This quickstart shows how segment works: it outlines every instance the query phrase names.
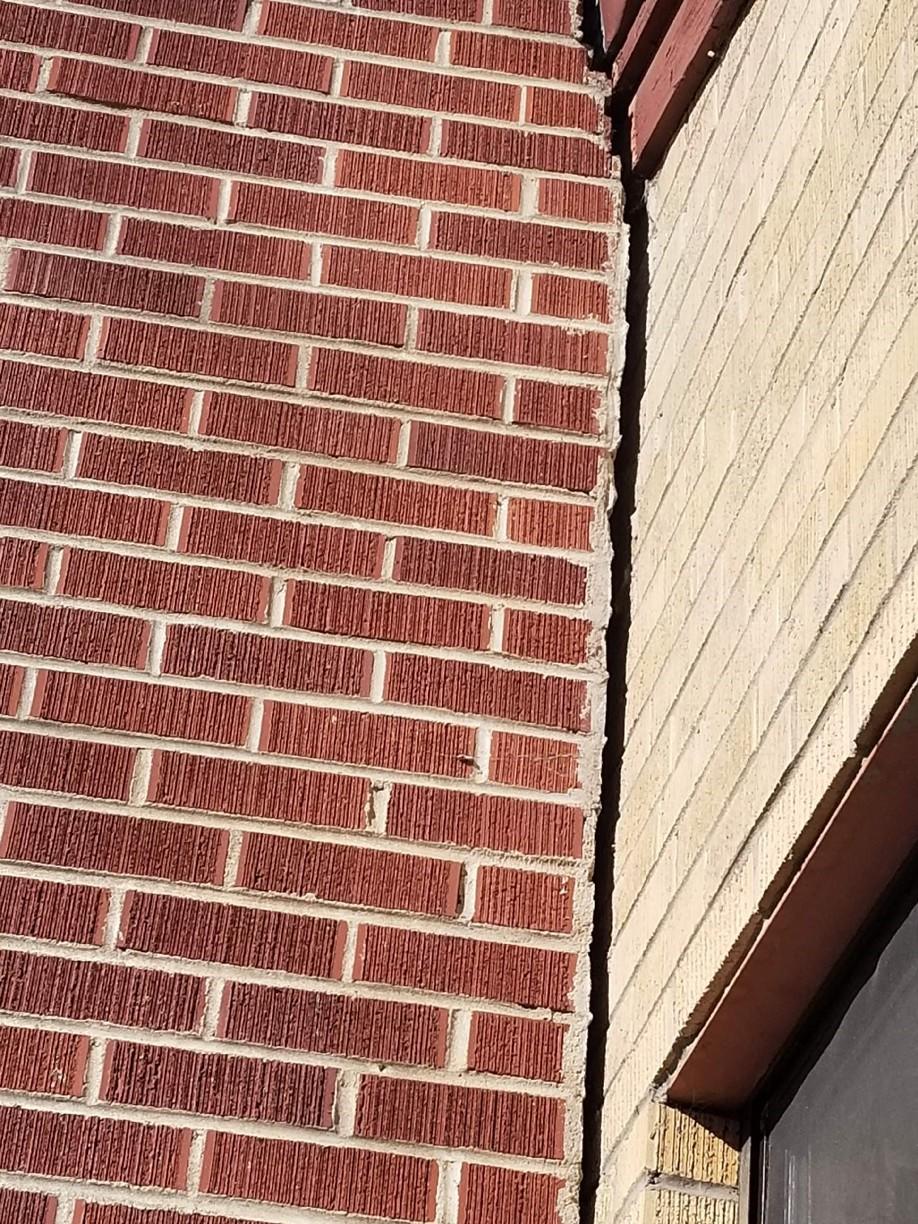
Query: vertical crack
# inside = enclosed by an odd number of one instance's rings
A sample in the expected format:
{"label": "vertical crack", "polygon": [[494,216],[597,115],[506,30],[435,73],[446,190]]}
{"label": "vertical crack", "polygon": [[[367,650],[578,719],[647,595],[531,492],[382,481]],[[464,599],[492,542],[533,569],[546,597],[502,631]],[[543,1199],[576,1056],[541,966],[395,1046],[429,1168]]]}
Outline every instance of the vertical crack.
{"label": "vertical crack", "polygon": [[[609,954],[612,940],[614,893],[614,839],[621,799],[621,769],[625,738],[626,665],[631,616],[632,527],[640,437],[640,411],[646,372],[646,322],[649,275],[648,252],[648,219],[644,181],[632,171],[629,103],[613,94],[610,106],[612,152],[619,158],[628,248],[625,302],[626,342],[619,396],[619,442],[614,464],[615,501],[609,520],[612,549],[611,614],[606,636],[608,681],[600,811],[597,817],[594,874],[594,910],[590,952],[590,1022],[587,1036],[580,1199],[580,1224],[594,1224],[603,1157],[602,1119],[610,1006]],[[602,42],[596,0],[584,0],[583,38]],[[593,43],[592,63],[608,67],[606,54]]]}

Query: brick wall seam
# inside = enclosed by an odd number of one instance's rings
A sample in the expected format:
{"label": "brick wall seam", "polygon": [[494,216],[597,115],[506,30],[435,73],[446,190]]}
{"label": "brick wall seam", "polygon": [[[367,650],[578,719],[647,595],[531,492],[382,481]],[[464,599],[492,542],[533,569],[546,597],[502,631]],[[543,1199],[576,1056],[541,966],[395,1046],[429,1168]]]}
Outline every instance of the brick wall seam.
{"label": "brick wall seam", "polygon": [[589,73],[567,0],[514,9],[500,0],[367,0],[335,7],[306,1],[2,0],[0,109],[0,865],[0,1204],[48,1224],[140,1224],[429,1220],[437,1224],[572,1224],[577,1215],[592,851],[604,694],[608,484],[620,267],[618,189],[605,152],[604,82]]}

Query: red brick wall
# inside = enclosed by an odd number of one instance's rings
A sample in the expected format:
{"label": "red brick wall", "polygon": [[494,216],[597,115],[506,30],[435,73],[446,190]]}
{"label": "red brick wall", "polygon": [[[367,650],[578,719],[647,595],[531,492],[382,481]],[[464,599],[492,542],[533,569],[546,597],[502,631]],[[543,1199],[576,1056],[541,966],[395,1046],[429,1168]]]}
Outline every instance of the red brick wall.
{"label": "red brick wall", "polygon": [[45,3],[0,2],[0,348],[0,608],[0,1219],[40,1224],[173,1224],[376,1218],[456,1224],[542,1224],[574,1218],[586,1010],[591,826],[602,715],[608,453],[603,397],[610,361],[616,198],[603,146],[601,89],[587,77],[565,0],[368,0],[356,7],[289,0],[101,0]]}

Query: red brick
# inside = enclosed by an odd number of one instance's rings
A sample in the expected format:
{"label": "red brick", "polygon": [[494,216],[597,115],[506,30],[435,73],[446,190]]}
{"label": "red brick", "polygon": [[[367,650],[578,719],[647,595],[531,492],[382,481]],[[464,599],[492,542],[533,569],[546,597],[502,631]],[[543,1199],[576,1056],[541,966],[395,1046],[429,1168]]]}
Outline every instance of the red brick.
{"label": "red brick", "polygon": [[572,930],[574,879],[564,876],[496,867],[483,866],[478,871],[474,920],[485,924],[543,931],[567,933]]}
{"label": "red brick", "polygon": [[0,1112],[0,1148],[4,1169],[14,1172],[143,1186],[179,1188],[184,1182],[190,1133],[163,1126],[151,1126],[113,1119],[28,1111],[15,1107],[1,1107]]}
{"label": "red brick", "polygon": [[135,681],[123,681],[71,672],[46,672],[41,674],[33,707],[33,716],[52,721],[164,737],[175,737],[212,743],[240,744],[244,741],[249,717],[249,699],[222,693],[190,690]]}
{"label": "red brick", "polygon": [[225,229],[206,229],[128,217],[123,220],[119,242],[119,251],[124,254],[175,264],[209,267],[268,276],[303,278],[308,272],[311,250],[308,244],[290,239],[241,233]]}
{"label": "red brick", "polygon": [[154,65],[254,82],[273,84],[282,87],[327,92],[330,85],[332,60],[326,56],[248,42],[234,42],[169,30],[155,30],[148,61]]}
{"label": "red brick", "polygon": [[368,145],[400,152],[424,153],[430,140],[430,121],[425,116],[406,114],[378,108],[359,108],[336,102],[327,102],[280,93],[258,93],[253,98],[248,124],[252,127],[299,136],[307,139]]}
{"label": "red brick", "polygon": [[52,233],[58,245],[99,250],[102,246],[108,222],[108,215],[73,209],[20,198],[8,197],[0,200],[0,234],[6,237],[42,242]]}
{"label": "red brick", "polygon": [[452,487],[445,497],[442,485],[405,480],[398,477],[389,478],[310,465],[303,468],[297,492],[297,505],[308,510],[351,516],[357,511],[361,519],[400,523],[464,533],[489,534],[493,529],[496,506],[494,495]]}
{"label": "red brick", "polygon": [[280,482],[280,464],[274,461],[241,454],[203,450],[134,440],[121,436],[89,434],[83,438],[77,476],[107,482],[259,504],[270,504],[276,500]]}
{"label": "red brick", "polygon": [[[4,38],[13,42],[77,53],[85,53],[112,59],[132,59],[135,55],[139,32],[136,25],[50,9],[37,8],[24,4],[11,5],[4,10]],[[111,4],[108,8],[118,8],[117,4]]]}
{"label": "red brick", "polygon": [[417,343],[418,350],[511,364],[540,366],[552,369],[599,374],[605,372],[607,361],[607,336],[597,331],[578,333],[573,328],[515,322],[487,316],[465,315],[422,309],[419,320]]}
{"label": "red brick", "polygon": [[508,785],[565,794],[576,785],[578,774],[579,751],[577,743],[556,741],[550,739],[495,731],[492,737],[489,776],[491,780]]}
{"label": "red brick", "polygon": [[436,1190],[437,1165],[419,1158],[365,1150],[315,1146],[310,1144],[223,1133],[208,1136],[202,1185],[204,1193],[247,1198],[334,1211],[411,1221],[431,1220]]}
{"label": "red brick", "polygon": [[221,1035],[230,1040],[283,1048],[369,1059],[377,1062],[442,1067],[445,1056],[447,1013],[441,1009],[414,1004],[232,982],[228,986]]}
{"label": "red brick", "polygon": [[100,304],[179,316],[194,317],[199,313],[203,291],[202,278],[127,265],[80,259],[32,250],[14,252],[8,272],[7,288],[15,292],[61,300]]}
{"label": "red brick", "polygon": [[583,604],[586,588],[586,570],[563,559],[529,555],[505,550],[481,548],[432,540],[411,538],[399,541],[395,573],[398,580],[417,584],[498,596],[526,598],[575,605]]}
{"label": "red brick", "polygon": [[569,91],[547,88],[533,88],[528,92],[527,107],[527,119],[529,123],[557,128],[565,128],[584,131],[596,135],[604,135],[606,123],[601,99],[581,91]]}
{"label": "red brick", "polygon": [[376,533],[197,508],[192,508],[186,515],[183,547],[187,552],[289,569],[348,574],[363,577],[378,577],[382,556],[382,537]]}
{"label": "red brick", "polygon": [[[334,194],[321,194],[256,183],[240,182],[234,186],[230,209],[230,219],[274,228],[295,229],[301,234],[323,234],[368,239],[375,243],[410,244],[414,242],[418,223],[418,208],[384,201],[355,199]],[[338,161],[351,155],[348,151],[342,151]]]}
{"label": "red brick", "polygon": [[326,901],[447,917],[456,917],[459,902],[460,864],[344,845],[299,841],[262,834],[246,834],[239,870],[239,885],[253,890],[319,898]]}
{"label": "red brick", "polygon": [[310,388],[323,393],[473,416],[496,417],[500,415],[502,380],[497,376],[479,371],[449,369],[437,364],[422,365],[408,361],[387,360],[329,348],[315,351],[310,374]]}
{"label": "red brick", "polygon": [[16,602],[3,604],[0,632],[0,648],[18,653],[31,654],[37,653],[46,658],[71,659],[86,664],[111,664],[116,666],[139,667],[145,663],[147,644],[147,629],[143,621],[93,611],[43,606],[33,603]]}
{"label": "red brick", "polygon": [[473,266],[459,262],[387,253],[383,251],[340,247],[330,247],[325,250],[323,260],[323,282],[362,290],[373,289],[402,296],[498,307],[510,306],[511,274],[509,269],[487,266]]}
{"label": "red brick", "polygon": [[365,826],[369,784],[362,779],[266,765],[164,753],[158,755],[151,787],[150,801],[161,805],[298,823],[357,829]]}
{"label": "red brick", "polygon": [[0,147],[0,186],[11,186],[15,185],[19,164],[19,151],[9,146]]}
{"label": "red brick", "polygon": [[79,536],[103,539],[123,539],[138,543],[155,544],[161,540],[166,508],[160,503],[102,492],[51,485],[27,484],[0,478],[0,522],[9,526],[40,530],[72,537]]}
{"label": "red brick", "polygon": [[183,166],[191,166],[307,182],[318,182],[321,177],[321,153],[318,148],[300,142],[277,140],[230,129],[202,128],[159,120],[144,121],[139,150],[140,157],[173,162]]}
{"label": "red brick", "polygon": [[594,516],[593,506],[573,505],[556,502],[542,502],[531,500],[514,499],[510,503],[508,522],[508,534],[510,539],[543,547],[549,547],[573,551],[590,551],[590,530]]}
{"label": "red brick", "polygon": [[20,668],[0,663],[0,713],[7,715],[14,715],[18,707],[22,689],[22,669]]}
{"label": "red brick", "polygon": [[475,1148],[515,1155],[559,1159],[563,1156],[564,1102],[561,1098],[541,1097],[453,1085],[424,1083],[387,1078],[364,1076],[361,1082],[354,1133],[370,1138],[411,1142],[451,1148]]}
{"label": "red brick", "polygon": [[604,224],[609,224],[614,220],[615,208],[612,184],[604,186],[582,183],[565,179],[543,179],[539,187],[539,212],[545,215],[571,220]]}
{"label": "red brick", "polygon": [[582,49],[571,40],[566,44],[537,42],[528,38],[517,38],[464,30],[453,32],[451,40],[451,62],[456,65],[509,74],[518,77],[530,77],[548,80],[559,80],[577,83],[583,81],[587,65]]}
{"label": "red brick", "polygon": [[533,280],[532,308],[534,313],[562,318],[583,319],[605,322],[609,320],[609,299],[608,286],[601,282],[551,275],[538,275]]}
{"label": "red brick", "polygon": [[372,659],[369,652],[309,642],[258,635],[245,635],[198,626],[178,625],[169,627],[163,669],[164,673],[186,676],[203,676],[266,688],[280,688],[298,691],[359,695],[367,689]]}
{"label": "red brick", "polygon": [[42,1016],[57,1016],[78,1020],[92,1020],[164,1031],[191,1032],[197,1029],[202,1014],[204,997],[202,980],[182,975],[162,973],[125,966],[31,955],[3,950],[0,954],[0,1005],[6,1011]]}
{"label": "red brick", "polygon": [[496,0],[492,20],[494,25],[512,27],[529,32],[536,31],[565,35],[571,35],[571,10],[566,0]]}
{"label": "red brick", "polygon": [[288,590],[287,619],[289,624],[316,632],[341,634],[365,638],[484,650],[488,643],[488,610],[480,605],[464,602],[440,600],[369,590],[364,587],[343,587],[332,584],[293,583]]}
{"label": "red brick", "polygon": [[520,424],[594,435],[598,433],[597,415],[600,407],[600,394],[596,389],[534,382],[520,380],[517,384],[513,419]]}
{"label": "red brick", "polygon": [[560,1083],[563,1077],[562,1059],[566,1027],[550,1022],[490,1013],[476,1013],[472,1019],[469,1043],[468,1065],[470,1069],[487,1073]]}
{"label": "red brick", "polygon": [[474,741],[473,730],[468,727],[352,711],[272,703],[266,708],[262,744],[262,750],[321,761],[341,761],[389,770],[416,771],[450,777],[467,777],[470,771]]}
{"label": "red brick", "polygon": [[460,1224],[505,1224],[510,1219],[516,1224],[561,1224],[556,1201],[564,1183],[560,1178],[468,1163],[463,1169],[460,1185]]}
{"label": "red brick", "polygon": [[583,226],[566,228],[545,223],[478,216],[461,213],[436,213],[432,221],[430,241],[431,249],[457,252],[491,258],[500,258],[524,263],[547,264],[591,270],[601,270],[608,257],[608,240],[602,233]]}
{"label": "red brick", "polygon": [[475,432],[418,421],[412,428],[409,462],[418,468],[530,485],[537,483],[545,486],[586,493],[591,491],[596,483],[601,452],[599,447],[480,431]]}
{"label": "red brick", "polygon": [[21,588],[40,589],[43,583],[47,558],[47,546],[34,541],[5,537],[0,540],[0,585]]}
{"label": "red brick", "polygon": [[482,169],[388,157],[380,154],[342,150],[336,162],[336,182],[341,186],[383,194],[413,198],[425,202],[440,201],[513,211],[519,206],[520,180],[519,175],[500,169]]}
{"label": "red brick", "polygon": [[481,20],[481,0],[357,0],[357,7],[387,12],[411,14],[424,17],[432,17],[449,23]]}
{"label": "red brick", "polygon": [[186,214],[203,217],[213,217],[216,208],[218,184],[216,179],[129,164],[104,163],[87,159],[77,159],[51,154],[36,153],[33,157],[30,179],[30,190],[111,205],[124,205],[137,208]]}
{"label": "red brick", "polygon": [[441,148],[443,156],[468,161],[575,175],[601,176],[608,172],[609,154],[597,140],[577,135],[561,135],[524,131],[510,127],[502,127],[446,120],[443,125]]}
{"label": "red brick", "polygon": [[361,928],[355,979],[463,996],[484,998],[527,1007],[544,1007],[562,1011],[570,1011],[570,994],[575,956],[569,953],[437,935],[404,929],[366,926]]}
{"label": "red brick", "polygon": [[344,96],[381,103],[430,111],[441,111],[450,114],[470,114],[511,123],[519,119],[520,91],[516,86],[480,79],[464,78],[453,74],[425,72],[387,65],[352,60],[347,64],[342,89]]}
{"label": "red brick", "polygon": [[1,97],[0,102],[0,136],[13,137],[19,140],[48,144],[70,146],[78,149],[114,152],[123,149],[127,133],[128,121],[124,116],[77,108],[56,106],[21,98]]}
{"label": "red brick", "polygon": [[82,357],[89,321],[81,315],[9,304],[0,303],[0,348],[49,356],[77,358]]}
{"label": "red brick", "polygon": [[405,307],[400,304],[369,299],[327,295],[320,292],[307,292],[236,282],[224,282],[216,288],[211,316],[217,321],[248,327],[305,335],[363,340],[386,345],[402,345],[405,332]]}
{"label": "red brick", "polygon": [[102,1099],[119,1103],[198,1114],[279,1122],[299,1126],[330,1127],[335,1074],[320,1067],[194,1052],[114,1042],[109,1045]]}
{"label": "red brick", "polygon": [[137,425],[147,428],[170,430],[180,429],[189,407],[190,393],[179,387],[103,376],[94,373],[9,361],[0,362],[0,400],[7,405],[27,410],[37,409],[44,413],[55,413],[76,418]]}
{"label": "red brick", "polygon": [[6,467],[45,472],[59,471],[61,467],[65,435],[57,429],[31,426],[25,422],[2,420],[0,424],[0,464]]}
{"label": "red brick", "polygon": [[56,1218],[57,1200],[48,1196],[28,1193],[10,1189],[0,1189],[0,1218],[8,1220],[13,1224],[52,1224]]}
{"label": "red brick", "polygon": [[99,944],[101,940],[107,897],[103,890],[87,886],[63,884],[47,880],[2,875],[0,879],[0,929],[5,933],[72,944]]}
{"label": "red brick", "polygon": [[200,568],[189,565],[95,552],[71,551],[66,558],[61,580],[64,593],[87,599],[98,599],[129,606],[201,616],[216,616],[253,621],[264,619],[267,603],[266,580],[257,575],[226,570]]}
{"label": "red brick", "polygon": [[585,729],[586,685],[583,681],[534,674],[530,671],[500,669],[473,663],[405,654],[389,656],[386,677],[386,697],[392,701],[438,708],[578,731]]}
{"label": "red brick", "polygon": [[106,320],[100,350],[101,359],[116,363],[192,373],[207,377],[230,378],[240,382],[271,383],[286,386],[294,386],[298,351],[294,345],[219,333],[209,328],[193,331],[123,318]]}
{"label": "red brick", "polygon": [[47,790],[102,799],[127,800],[134,761],[134,753],[130,749],[104,744],[33,736],[16,732],[0,732],[0,782],[11,787]]}
{"label": "red brick", "polygon": [[[0,1085],[5,1089],[20,1092],[46,1093],[62,1096],[82,1096],[86,1058],[88,1053],[88,1039],[74,1034],[8,1027],[1,1027],[0,1032]],[[0,1192],[0,1218],[19,1224],[34,1217],[27,1212],[22,1215],[4,1210],[3,1192]],[[36,1217],[37,1224],[43,1224],[43,1216],[39,1211]]]}
{"label": "red brick", "polygon": [[334,977],[343,937],[341,924],[330,920],[223,904],[213,904],[181,897],[130,892],[126,898],[118,945],[130,950],[215,963],[280,970],[309,976]]}
{"label": "red brick", "polygon": [[80,1202],[77,1208],[82,1208],[83,1214],[75,1216],[73,1224],[239,1224],[238,1219],[230,1219],[223,1216],[192,1214],[168,1210],[137,1208],[122,1204],[116,1205],[107,1205]]}
{"label": "red brick", "polygon": [[506,653],[525,658],[541,659],[546,661],[573,664],[585,662],[587,655],[587,644],[591,626],[589,621],[548,614],[535,613],[508,608],[505,612],[502,649]]}
{"label": "red brick", "polygon": [[0,849],[0,855],[9,860],[123,875],[197,883],[222,883],[226,848],[226,832],[210,827],[103,813],[13,803],[9,808]]}
{"label": "red brick", "polygon": [[[106,7],[121,12],[170,21],[181,22],[237,31],[241,30],[246,7],[245,0],[106,0]],[[99,0],[75,0],[79,4],[95,4]]]}
{"label": "red brick", "polygon": [[205,403],[199,430],[204,435],[227,438],[311,454],[360,459],[383,463],[394,460],[400,423],[390,417],[341,411],[316,405],[257,399],[227,393],[211,392],[205,394]]}
{"label": "red brick", "polygon": [[31,93],[36,83],[40,61],[38,57],[27,52],[12,50],[0,49],[0,78],[7,89]]}
{"label": "red brick", "polygon": [[310,44],[326,45],[336,49],[346,48],[351,52],[366,52],[403,59],[433,60],[438,33],[434,27],[370,17],[364,15],[319,8],[309,8],[292,3],[270,0],[265,8],[261,24],[261,33],[268,36]]}
{"label": "red brick", "polygon": [[170,75],[153,74],[128,68],[76,59],[57,59],[53,65],[48,87],[50,92],[109,106],[179,114],[218,121],[230,121],[233,116],[237,91],[227,86]]}

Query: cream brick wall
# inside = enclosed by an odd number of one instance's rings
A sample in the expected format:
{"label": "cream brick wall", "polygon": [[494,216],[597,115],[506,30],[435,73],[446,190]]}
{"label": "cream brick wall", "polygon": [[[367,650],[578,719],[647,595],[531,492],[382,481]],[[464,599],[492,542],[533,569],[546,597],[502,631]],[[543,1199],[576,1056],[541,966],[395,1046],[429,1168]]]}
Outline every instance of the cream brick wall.
{"label": "cream brick wall", "polygon": [[[641,1170],[628,1139],[643,1102],[683,1049],[816,819],[820,802],[855,749],[856,739],[915,633],[918,523],[918,400],[913,383],[918,369],[918,89],[912,0],[756,0],[649,188],[650,252],[646,387],[642,406],[628,674],[628,725],[617,850],[611,1022],[605,1126],[608,1220],[633,1212],[621,1197]],[[676,1218],[697,1218],[678,1204]]]}

